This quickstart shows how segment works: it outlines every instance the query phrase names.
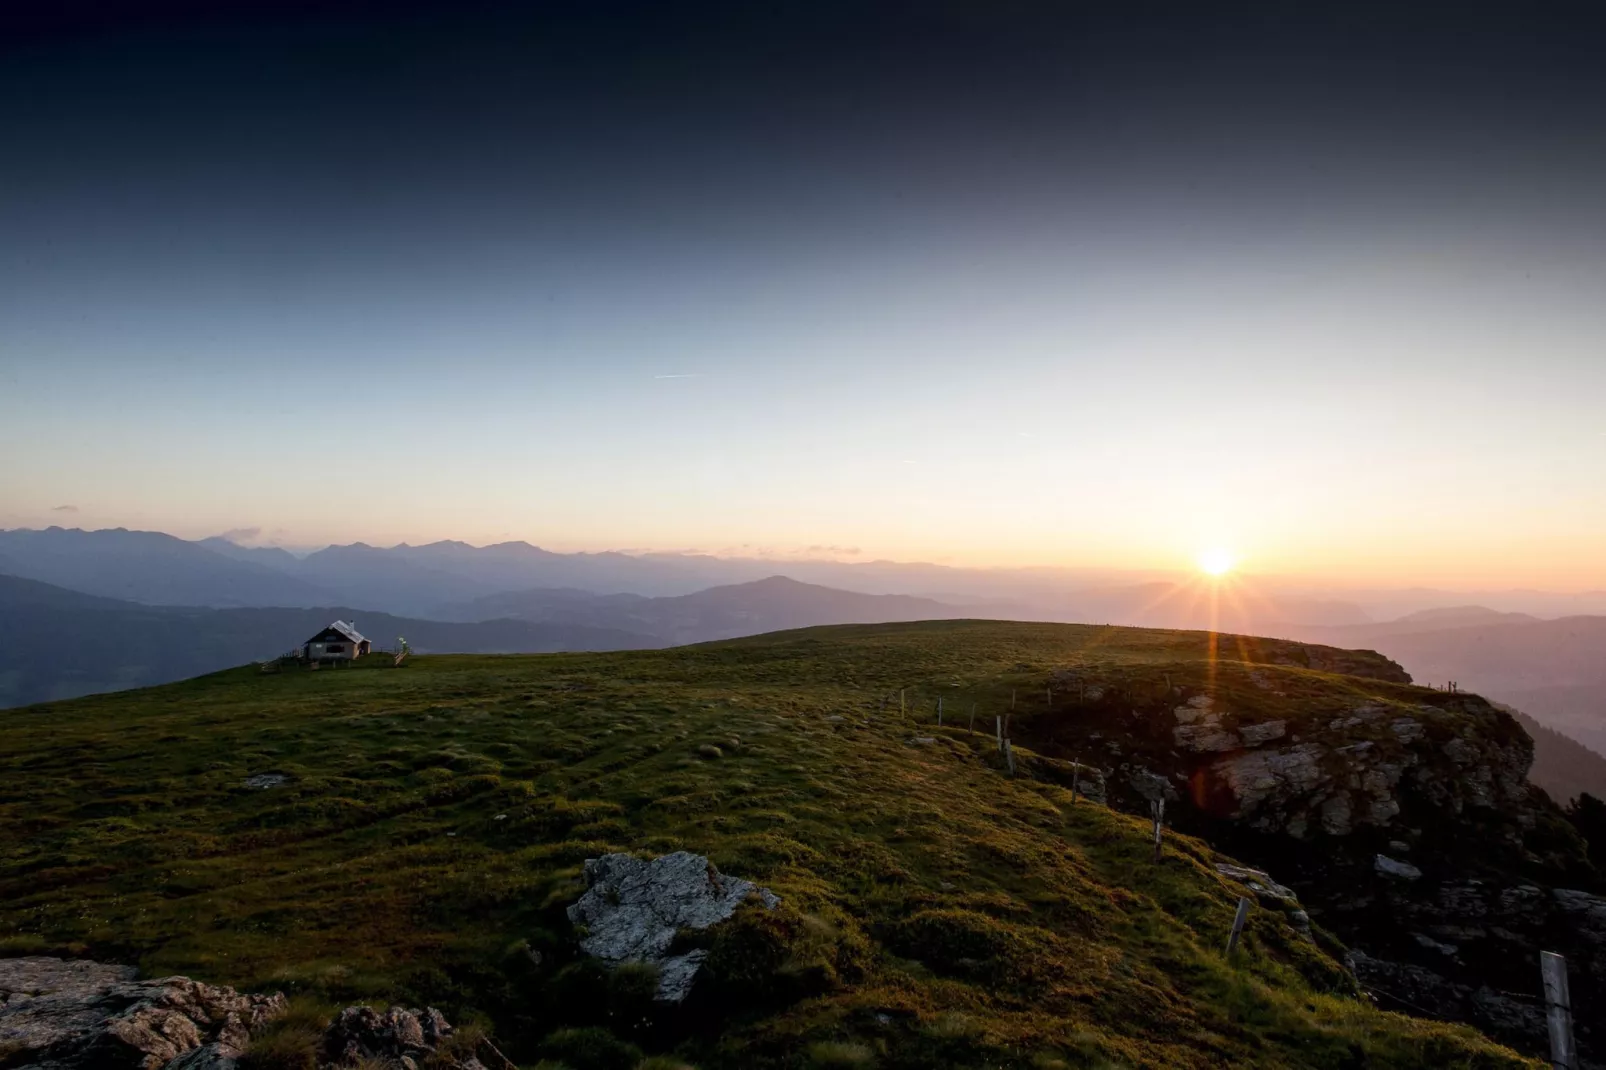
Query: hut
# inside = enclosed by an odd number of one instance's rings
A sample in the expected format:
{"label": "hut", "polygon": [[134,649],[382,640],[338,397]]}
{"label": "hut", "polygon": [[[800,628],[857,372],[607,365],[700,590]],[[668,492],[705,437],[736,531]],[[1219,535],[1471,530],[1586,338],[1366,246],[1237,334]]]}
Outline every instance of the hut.
{"label": "hut", "polygon": [[353,623],[337,620],[304,643],[303,654],[306,660],[313,662],[330,662],[349,661],[369,653],[371,648],[370,641],[358,632]]}

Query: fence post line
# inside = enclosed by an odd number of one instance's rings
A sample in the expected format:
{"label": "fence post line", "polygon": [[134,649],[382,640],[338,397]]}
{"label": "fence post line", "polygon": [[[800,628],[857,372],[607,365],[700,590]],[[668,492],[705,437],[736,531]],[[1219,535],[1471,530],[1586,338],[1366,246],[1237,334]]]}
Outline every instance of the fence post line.
{"label": "fence post line", "polygon": [[1002,752],[1004,739],[1003,728],[1003,720],[1002,716],[995,716],[995,739],[998,749]]}
{"label": "fence post line", "polygon": [[1154,862],[1159,863],[1162,857],[1162,824],[1164,812],[1164,798],[1151,802],[1151,812],[1153,816],[1153,832]]}
{"label": "fence post line", "polygon": [[1005,739],[1003,745],[1004,752],[1009,773],[1013,777],[1016,772],[1016,767],[1011,744],[1009,740]]}
{"label": "fence post line", "polygon": [[939,727],[943,726],[944,717],[943,704],[943,698],[939,696],[937,704],[937,723]]}
{"label": "fence post line", "polygon": [[1240,897],[1232,927],[1227,944],[1226,953],[1229,958],[1235,951],[1243,928],[1245,923],[1250,904],[1249,898]]}
{"label": "fence post line", "polygon": [[1574,1040],[1566,961],[1561,954],[1541,951],[1540,955],[1543,984],[1547,1008],[1547,1021],[1553,1070],[1577,1070],[1578,1064]]}

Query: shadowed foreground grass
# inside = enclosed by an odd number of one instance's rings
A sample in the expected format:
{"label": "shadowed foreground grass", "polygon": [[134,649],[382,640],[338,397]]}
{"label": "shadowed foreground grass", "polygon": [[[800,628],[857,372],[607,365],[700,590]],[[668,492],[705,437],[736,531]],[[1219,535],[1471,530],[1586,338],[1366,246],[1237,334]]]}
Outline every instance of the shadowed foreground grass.
{"label": "shadowed foreground grass", "polygon": [[[169,686],[9,711],[0,730],[0,953],[80,953],[249,988],[284,988],[309,1001],[434,1002],[456,1020],[480,1015],[518,1059],[584,1069],[635,1066],[645,1052],[701,1067],[1496,1067],[1533,1065],[1468,1030],[1382,1013],[1356,1000],[1334,959],[1272,912],[1254,909],[1241,951],[1230,963],[1221,952],[1240,889],[1215,874],[1208,846],[1177,836],[1155,866],[1146,823],[1073,798],[1063,787],[1004,775],[989,737],[965,732],[971,702],[988,731],[1014,691],[1069,665],[1088,675],[1213,675],[1202,634],[1060,625],[942,622],[816,629],[678,650],[592,655],[422,657],[405,666],[264,675],[251,667]],[[771,886],[785,901],[776,913],[750,909],[709,938],[708,969],[691,1006],[669,1017],[650,1006],[651,975],[629,969],[610,976],[577,958],[563,908],[579,894],[582,860],[610,850],[658,853],[682,849],[708,854],[721,869]],[[1393,686],[1293,669],[1307,696]],[[284,787],[249,791],[241,781],[260,772],[288,775]],[[930,725],[935,695],[949,704],[948,727]],[[899,717],[896,689],[906,688],[911,714]]]}

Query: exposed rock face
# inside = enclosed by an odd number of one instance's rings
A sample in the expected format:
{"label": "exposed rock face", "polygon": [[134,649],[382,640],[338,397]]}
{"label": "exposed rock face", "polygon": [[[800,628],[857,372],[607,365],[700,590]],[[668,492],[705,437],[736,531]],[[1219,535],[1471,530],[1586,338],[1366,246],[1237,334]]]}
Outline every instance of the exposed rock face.
{"label": "exposed rock face", "polygon": [[1296,893],[1271,879],[1264,871],[1218,862],[1215,867],[1223,876],[1242,884],[1253,893],[1262,905],[1272,909],[1282,910],[1294,927],[1305,933],[1310,933],[1310,920],[1308,915],[1301,907]]}
{"label": "exposed rock face", "polygon": [[[1216,661],[1203,673],[1182,664],[1171,671],[1119,670],[1102,679],[1086,669],[1058,669],[1050,679],[1073,681],[1081,697],[1101,688],[1102,699],[1083,698],[1063,712],[1017,721],[1023,745],[1051,756],[1080,756],[1103,768],[1110,803],[1146,817],[1155,798],[1165,798],[1169,822],[1277,875],[1314,919],[1357,951],[1357,975],[1386,1008],[1471,1022],[1532,1055],[1547,1052],[1537,952],[1558,951],[1568,959],[1577,1022],[1585,1067],[1606,1064],[1606,1038],[1593,1023],[1606,999],[1606,873],[1590,867],[1577,837],[1556,805],[1527,784],[1533,744],[1513,719],[1476,695],[1409,688],[1403,670],[1373,654],[1222,637],[1221,648],[1245,654],[1243,662]],[[1263,872],[1224,873],[1268,903],[1279,900]],[[1348,680],[1313,676],[1308,670],[1350,673]]]}
{"label": "exposed rock face", "polygon": [[[140,982],[133,968],[89,961],[36,958],[0,959],[0,1064],[11,1070],[234,1070],[253,1033],[286,1008],[283,994],[251,995],[177,976]],[[439,1011],[396,1008],[380,1013],[366,1007],[350,1007],[340,1013],[322,1038],[320,1068],[338,1070],[374,1061],[408,1070],[427,1064],[439,1070],[517,1070],[493,1045],[482,1039],[472,1052],[457,1054],[441,1049],[454,1032]]]}
{"label": "exposed rock face", "polygon": [[365,1006],[344,1008],[330,1025],[324,1037],[321,1055],[325,1062],[336,1065],[357,1065],[362,1059],[416,1060],[434,1050],[451,1035],[452,1029],[440,1012],[432,1008],[421,1010],[393,1007],[382,1013]]}
{"label": "exposed rock face", "polygon": [[0,959],[0,1052],[9,1049],[8,1066],[36,1067],[40,1070],[70,1070],[108,1067],[144,1070],[194,1070],[231,1068],[255,1030],[285,1008],[283,995],[249,995],[179,977],[138,982],[133,968],[51,958]]}
{"label": "exposed rock face", "polygon": [[1465,726],[1452,724],[1457,719],[1437,709],[1424,710],[1415,717],[1393,717],[1382,707],[1362,706],[1278,747],[1262,746],[1288,736],[1287,722],[1268,722],[1240,728],[1235,737],[1220,725],[1180,726],[1173,731],[1178,745],[1194,751],[1230,751],[1212,762],[1203,775],[1214,791],[1216,805],[1256,829],[1285,832],[1298,839],[1318,831],[1337,836],[1347,835],[1360,825],[1388,826],[1401,814],[1401,786],[1421,795],[1432,805],[1458,815],[1471,810],[1522,806],[1530,795],[1525,774],[1532,760],[1531,742],[1456,735],[1435,747],[1424,722],[1438,722],[1440,733]]}
{"label": "exposed rock face", "polygon": [[344,1009],[330,1025],[324,1036],[320,1056],[322,1065],[329,1068],[355,1067],[378,1062],[408,1070],[418,1070],[420,1066],[451,1067],[455,1070],[517,1070],[489,1041],[480,1041],[473,1052],[452,1056],[441,1050],[453,1036],[453,1029],[442,1014],[434,1008],[414,1009],[392,1007],[383,1013],[362,1005]]}
{"label": "exposed rock face", "polygon": [[581,949],[611,965],[633,962],[655,963],[660,971],[657,999],[678,1003],[688,995],[707,952],[695,950],[678,955],[668,954],[678,930],[701,930],[727,919],[752,895],[771,910],[781,902],[772,892],[741,879],[720,874],[707,858],[682,851],[647,861],[620,852],[585,861],[586,893],[567,910],[570,921],[582,928]]}

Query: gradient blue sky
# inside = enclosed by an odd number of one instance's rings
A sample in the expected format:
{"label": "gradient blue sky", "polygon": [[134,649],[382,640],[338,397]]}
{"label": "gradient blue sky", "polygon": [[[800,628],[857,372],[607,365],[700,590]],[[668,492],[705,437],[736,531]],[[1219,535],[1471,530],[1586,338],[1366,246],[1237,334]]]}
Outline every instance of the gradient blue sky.
{"label": "gradient blue sky", "polygon": [[766,549],[985,563],[1173,567],[1220,543],[1260,570],[1362,580],[1606,586],[1606,145],[1595,39],[1568,25],[1324,24],[1076,21],[1028,5],[997,23],[969,14],[861,25],[848,45],[826,18],[763,24],[705,8],[698,19],[446,16],[267,22],[196,21],[37,34],[0,62],[0,526],[136,526],[196,536],[245,527],[287,544],[523,538],[552,548]]}

